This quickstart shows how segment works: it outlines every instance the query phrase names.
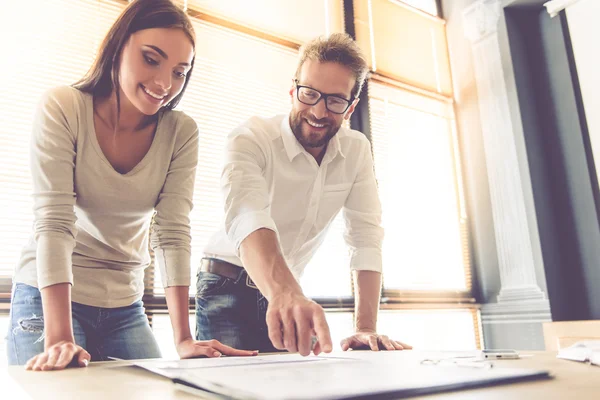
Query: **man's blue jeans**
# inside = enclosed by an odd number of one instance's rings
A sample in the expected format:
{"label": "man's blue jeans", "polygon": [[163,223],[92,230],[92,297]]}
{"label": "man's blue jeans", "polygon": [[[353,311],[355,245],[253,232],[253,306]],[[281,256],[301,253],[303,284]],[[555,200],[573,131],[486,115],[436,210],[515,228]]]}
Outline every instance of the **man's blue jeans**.
{"label": "man's blue jeans", "polygon": [[[75,342],[90,353],[92,361],[102,361],[112,357],[127,359],[159,358],[161,354],[145,314],[142,300],[129,306],[116,308],[100,308],[72,302],[72,317]],[[7,337],[7,352],[9,365],[23,365],[32,357],[44,351],[44,319],[42,306],[41,293],[37,288],[17,282],[13,287],[10,315],[9,331]]]}
{"label": "man's blue jeans", "polygon": [[196,340],[206,340],[215,339],[225,344],[236,348],[248,350],[258,350],[262,352],[277,352],[269,339],[266,321],[266,314],[268,302],[259,290],[248,286],[245,271],[235,280],[208,272],[200,271],[197,278],[196,311]]}

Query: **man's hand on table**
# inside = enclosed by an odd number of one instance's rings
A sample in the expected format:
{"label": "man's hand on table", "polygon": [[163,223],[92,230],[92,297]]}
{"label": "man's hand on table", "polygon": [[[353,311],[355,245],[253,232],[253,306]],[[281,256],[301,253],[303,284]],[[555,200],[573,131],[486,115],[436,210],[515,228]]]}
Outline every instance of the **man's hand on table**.
{"label": "man's hand on table", "polygon": [[353,335],[341,341],[341,346],[343,351],[346,351],[350,349],[369,349],[373,351],[386,350],[408,350],[413,348],[410,345],[390,339],[387,335],[380,335],[371,330],[359,330]]}

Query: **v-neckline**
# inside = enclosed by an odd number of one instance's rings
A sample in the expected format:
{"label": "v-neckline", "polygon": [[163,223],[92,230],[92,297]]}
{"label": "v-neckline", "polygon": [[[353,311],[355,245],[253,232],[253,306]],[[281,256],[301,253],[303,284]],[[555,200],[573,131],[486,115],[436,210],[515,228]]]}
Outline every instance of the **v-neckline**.
{"label": "v-neckline", "polygon": [[144,156],[132,169],[125,173],[118,172],[110,161],[109,161],[101,147],[96,133],[94,115],[94,103],[92,94],[87,94],[86,98],[87,104],[87,108],[88,126],[94,147],[99,156],[110,168],[115,173],[122,177],[127,177],[133,175],[143,168],[149,161],[152,157],[152,154],[158,145],[160,129],[159,128],[163,117],[162,113],[159,113],[152,141],[150,147]]}

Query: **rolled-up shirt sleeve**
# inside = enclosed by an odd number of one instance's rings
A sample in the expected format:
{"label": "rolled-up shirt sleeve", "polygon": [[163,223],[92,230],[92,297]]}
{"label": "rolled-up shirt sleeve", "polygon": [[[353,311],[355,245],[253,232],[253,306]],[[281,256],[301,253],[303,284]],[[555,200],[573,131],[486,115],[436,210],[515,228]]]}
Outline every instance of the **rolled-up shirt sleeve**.
{"label": "rolled-up shirt sleeve", "polygon": [[186,116],[178,127],[177,135],[182,139],[177,141],[164,185],[158,197],[154,218],[151,229],[151,246],[154,251],[156,263],[160,271],[163,287],[178,286],[189,286],[191,279],[191,238],[190,215],[193,205],[193,196],[196,170],[198,162],[198,129],[194,120]]}
{"label": "rolled-up shirt sleeve", "polygon": [[269,192],[266,181],[263,174],[266,161],[266,155],[262,149],[258,138],[248,127],[239,127],[229,135],[225,155],[225,163],[222,171],[221,182],[221,189],[224,197],[225,209],[225,230],[230,241],[234,244],[236,253],[239,257],[239,248],[244,239],[253,232],[262,228],[269,229],[277,233],[276,225],[269,212],[270,203]]}
{"label": "rolled-up shirt sleeve", "polygon": [[368,270],[382,272],[382,244],[384,233],[381,223],[382,214],[380,201],[373,166],[373,161],[369,142],[365,140],[359,162],[359,170],[355,181],[345,203],[343,212],[346,228],[344,237],[350,249],[351,255],[350,266],[352,270]]}
{"label": "rolled-up shirt sleeve", "polygon": [[30,163],[33,183],[34,219],[34,236],[36,243],[36,257],[37,281],[39,290],[58,283],[73,283],[72,264],[72,254],[75,246],[76,228],[74,180],[76,137],[75,127],[70,125],[73,109],[72,88],[61,87],[50,90],[43,96],[34,118],[30,152]]}

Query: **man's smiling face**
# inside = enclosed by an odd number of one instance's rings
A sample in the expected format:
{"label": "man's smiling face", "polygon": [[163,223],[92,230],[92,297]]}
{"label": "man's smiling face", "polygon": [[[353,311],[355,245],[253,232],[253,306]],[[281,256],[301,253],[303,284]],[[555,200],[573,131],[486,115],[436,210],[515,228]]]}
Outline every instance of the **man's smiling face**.
{"label": "man's smiling face", "polygon": [[[344,119],[349,119],[356,103],[352,104],[344,114],[336,114],[329,111],[326,106],[323,98],[316,104],[311,106],[300,102],[297,97],[297,89],[295,85],[290,90],[293,105],[290,117],[290,126],[299,143],[308,151],[309,148],[315,149],[323,147],[335,136],[342,124]],[[351,93],[356,81],[352,71],[348,68],[340,64],[332,62],[322,63],[308,59],[302,66],[298,80],[298,85],[307,86],[322,93],[335,95],[347,99],[351,99]]]}

